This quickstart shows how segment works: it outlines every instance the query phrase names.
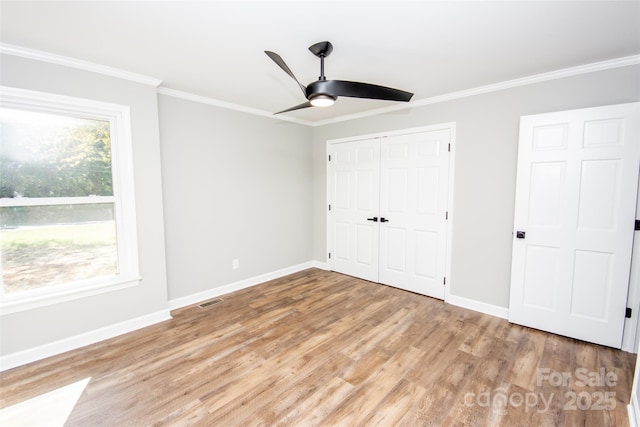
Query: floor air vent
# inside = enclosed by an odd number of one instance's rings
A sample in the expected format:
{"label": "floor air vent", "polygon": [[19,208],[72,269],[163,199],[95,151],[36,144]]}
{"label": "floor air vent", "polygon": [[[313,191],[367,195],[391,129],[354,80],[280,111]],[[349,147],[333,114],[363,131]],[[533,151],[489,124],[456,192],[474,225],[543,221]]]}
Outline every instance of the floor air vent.
{"label": "floor air vent", "polygon": [[200,304],[199,305],[200,308],[204,308],[221,302],[224,300],[219,298],[218,298],[216,299],[210,300]]}

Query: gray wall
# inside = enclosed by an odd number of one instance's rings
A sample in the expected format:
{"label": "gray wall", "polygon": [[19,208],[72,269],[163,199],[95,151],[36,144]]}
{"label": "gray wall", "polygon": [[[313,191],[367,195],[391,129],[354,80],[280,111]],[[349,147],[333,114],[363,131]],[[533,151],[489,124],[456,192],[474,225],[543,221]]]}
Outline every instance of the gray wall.
{"label": "gray wall", "polygon": [[96,100],[130,106],[131,110],[135,189],[138,231],[139,263],[142,280],[139,286],[16,313],[1,316],[0,333],[2,340],[0,354],[6,355],[130,320],[167,309],[167,289],[165,265],[164,234],[157,96],[156,87],[123,80],[89,72],[8,55],[1,55],[2,66],[1,85]]}
{"label": "gray wall", "polygon": [[640,97],[640,66],[631,66],[544,82],[372,117],[326,125],[314,129],[314,259],[326,263],[326,140],[450,122],[456,122],[455,173],[454,180],[452,255],[451,263],[452,273],[448,281],[451,294],[506,308],[509,303],[511,256],[519,120],[520,116],[556,111],[638,101]]}
{"label": "gray wall", "polygon": [[[169,300],[179,298],[252,277],[311,261],[313,256],[312,211],[313,194],[312,129],[306,126],[224,109],[160,94],[159,102],[164,192],[164,202]],[[232,259],[239,259],[239,269],[232,270]]]}

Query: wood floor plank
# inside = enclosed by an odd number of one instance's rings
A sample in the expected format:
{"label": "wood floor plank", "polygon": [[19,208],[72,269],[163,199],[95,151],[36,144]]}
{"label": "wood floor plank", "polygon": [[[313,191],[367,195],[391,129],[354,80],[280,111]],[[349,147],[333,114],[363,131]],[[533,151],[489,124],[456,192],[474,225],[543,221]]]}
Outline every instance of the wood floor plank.
{"label": "wood floor plank", "polygon": [[[0,407],[6,407],[86,378],[91,378],[69,418],[67,426],[111,425],[158,426],[326,426],[554,426],[558,425],[627,426],[627,410],[636,356],[624,352],[510,324],[505,320],[464,309],[420,295],[323,270],[311,269],[222,296],[223,301],[204,308],[194,305],[173,311],[172,320],[60,355],[0,373]],[[616,379],[607,384],[585,383],[579,379],[604,372]],[[594,407],[597,399],[607,393],[614,407]],[[567,381],[559,385],[551,379],[564,375]]]}
{"label": "wood floor plank", "polygon": [[324,425],[339,425],[352,426],[369,417],[377,408],[380,403],[398,384],[406,372],[425,352],[410,346],[404,351],[396,354],[375,370],[371,372],[369,377],[357,388],[357,392],[350,393],[324,420]]}
{"label": "wood floor plank", "polygon": [[311,394],[308,398],[278,421],[275,425],[282,426],[298,425],[304,426],[332,425],[324,423],[327,417],[330,416],[334,408],[344,401],[354,388],[352,385],[338,377],[333,377],[327,384]]}
{"label": "wood floor plank", "polygon": [[382,427],[399,425],[400,421],[408,412],[415,401],[423,399],[428,391],[419,385],[409,382],[403,378],[385,397],[370,414],[367,418],[363,420],[362,424],[368,426],[377,426]]}

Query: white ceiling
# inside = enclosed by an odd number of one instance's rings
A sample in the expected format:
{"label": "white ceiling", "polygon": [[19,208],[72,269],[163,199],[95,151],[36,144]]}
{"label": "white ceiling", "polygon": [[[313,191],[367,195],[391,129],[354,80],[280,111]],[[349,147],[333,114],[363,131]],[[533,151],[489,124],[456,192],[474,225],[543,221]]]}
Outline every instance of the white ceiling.
{"label": "white ceiling", "polygon": [[[39,50],[92,62],[160,79],[164,87],[268,112],[278,111],[305,102],[298,86],[262,52],[267,49],[279,53],[304,85],[319,77],[319,60],[306,49],[312,44],[326,40],[333,42],[334,52],[326,59],[325,72],[328,79],[353,80],[394,87],[415,93],[413,101],[551,71],[640,54],[640,1],[486,1],[342,1],[338,2],[154,1],[84,1],[4,1],[0,3],[0,41],[4,44]],[[315,122],[390,106],[393,102],[340,98],[334,106],[327,108],[310,108],[285,114],[296,119]]]}

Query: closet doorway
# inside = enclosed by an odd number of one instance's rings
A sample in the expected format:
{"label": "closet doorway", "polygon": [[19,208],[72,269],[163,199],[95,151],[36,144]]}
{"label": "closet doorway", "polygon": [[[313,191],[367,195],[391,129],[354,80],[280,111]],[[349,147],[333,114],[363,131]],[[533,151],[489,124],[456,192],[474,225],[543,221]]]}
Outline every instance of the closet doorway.
{"label": "closet doorway", "polygon": [[452,155],[455,124],[446,124],[437,126],[362,137],[328,141],[328,228],[329,268],[334,271],[441,299],[445,298],[446,277],[448,268],[452,213],[450,208],[451,190]]}

